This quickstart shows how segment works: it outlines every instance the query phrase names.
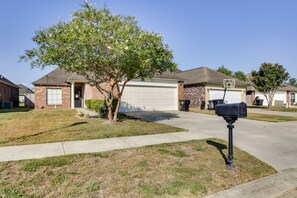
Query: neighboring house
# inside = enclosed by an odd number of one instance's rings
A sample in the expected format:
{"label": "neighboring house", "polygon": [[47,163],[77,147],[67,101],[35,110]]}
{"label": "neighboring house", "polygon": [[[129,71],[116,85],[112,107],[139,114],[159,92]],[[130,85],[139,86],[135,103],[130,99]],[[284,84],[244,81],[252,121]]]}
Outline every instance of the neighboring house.
{"label": "neighboring house", "polygon": [[[18,106],[19,104],[19,87],[4,77],[5,76],[0,75],[0,106],[3,107],[7,105],[8,104],[8,107],[12,102],[13,107],[14,106]],[[11,103],[9,104],[7,103]],[[5,103],[7,104],[4,104]]]}
{"label": "neighboring house", "polygon": [[[296,104],[297,100],[296,101],[297,92],[297,88],[289,85],[288,85],[285,84],[280,87],[279,87],[274,96],[273,102],[273,106],[281,105],[279,106],[287,105],[289,106],[293,104]],[[253,84],[250,79],[252,78],[251,74],[248,74],[247,77],[248,80],[247,81],[248,84],[247,89],[247,93],[246,100],[248,105],[253,105],[256,103],[256,99],[260,99],[263,100],[263,106],[268,106],[268,104],[267,100],[263,94],[256,90]]]}
{"label": "neighboring house", "polygon": [[[275,94],[273,100],[273,106],[280,106],[287,105],[289,106],[293,104],[296,104],[297,100],[296,99],[297,92],[297,88],[289,85],[284,85],[279,88],[278,89]],[[251,85],[247,87],[247,103],[250,105],[256,104],[255,103],[256,98],[263,100],[263,106],[268,106],[268,104],[267,100],[264,95],[255,89],[253,85]]]}
{"label": "neighboring house", "polygon": [[[234,78],[226,75],[214,70],[210,69],[206,67],[200,67],[202,68],[197,68],[185,71],[180,72],[176,73],[182,78],[187,80],[184,81],[184,93],[185,99],[191,100],[190,107],[203,109],[207,106],[210,100],[219,99],[223,99],[224,94],[224,90],[223,83],[224,79],[234,79]],[[226,93],[225,100],[228,103],[234,103],[245,102],[246,88],[246,83],[236,79],[235,88],[231,89],[228,89]]]}
{"label": "neighboring house", "polygon": [[[98,98],[103,99],[102,95],[95,86],[91,86],[83,76],[67,72],[62,69],[58,68],[32,83],[35,87],[35,108],[74,108],[85,107],[85,99]],[[161,75],[157,75],[151,80],[144,81],[134,80],[127,83],[122,98],[122,102],[120,111],[124,112],[128,111],[161,110],[178,110],[179,105],[178,100],[183,97],[183,81],[176,75],[169,72],[165,72]]]}
{"label": "neighboring house", "polygon": [[28,107],[29,108],[33,108],[34,106],[35,95],[33,91],[24,85],[22,84],[18,84],[19,88],[19,100],[20,106]]}

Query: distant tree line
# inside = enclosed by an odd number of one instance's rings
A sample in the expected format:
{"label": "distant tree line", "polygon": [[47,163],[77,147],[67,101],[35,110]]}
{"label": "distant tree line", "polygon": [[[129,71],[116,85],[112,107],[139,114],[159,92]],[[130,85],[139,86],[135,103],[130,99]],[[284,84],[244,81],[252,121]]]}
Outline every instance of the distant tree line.
{"label": "distant tree line", "polygon": [[[262,63],[258,71],[253,70],[251,73],[251,78],[249,79],[253,84],[256,89],[264,95],[268,103],[269,110],[270,109],[272,109],[273,99],[276,92],[278,88],[285,84],[288,84],[297,87],[297,82],[296,78],[291,78],[290,79],[289,74],[286,70],[283,65],[276,63],[275,64],[269,63],[264,63],[266,62]],[[245,81],[247,80],[246,74],[245,74],[241,71],[233,72],[223,66],[220,66],[217,71],[240,80]]]}
{"label": "distant tree line", "polygon": [[228,69],[223,65],[217,69],[217,71],[222,73],[228,76],[233,77],[240,80],[245,81],[247,80],[246,74],[244,72],[240,71],[234,72]]}

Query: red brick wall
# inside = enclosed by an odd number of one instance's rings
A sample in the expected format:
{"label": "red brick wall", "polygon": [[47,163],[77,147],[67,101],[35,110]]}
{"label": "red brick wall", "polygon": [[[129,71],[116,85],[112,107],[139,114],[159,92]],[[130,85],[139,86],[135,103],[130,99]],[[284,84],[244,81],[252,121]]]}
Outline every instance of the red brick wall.
{"label": "red brick wall", "polygon": [[[71,91],[70,86],[35,86],[35,108],[39,109],[43,109],[43,108],[47,109],[56,108],[62,109],[63,108],[71,108],[71,97],[70,99]],[[62,90],[62,105],[47,105],[46,94],[47,93],[46,90],[48,88],[61,88]]]}
{"label": "red brick wall", "polygon": [[190,107],[195,108],[201,108],[201,109],[205,108],[205,85],[203,84],[196,84],[194,85],[186,85],[184,89],[185,98],[191,101],[190,106]]}
{"label": "red brick wall", "polygon": [[14,107],[19,105],[19,89],[11,86],[9,86],[3,83],[0,83],[0,102],[13,102]]}
{"label": "red brick wall", "polygon": [[287,101],[286,101],[290,106],[291,102],[291,92],[289,91],[287,91],[287,93],[286,97]]}
{"label": "red brick wall", "polygon": [[184,90],[184,82],[183,81],[179,81],[178,84],[178,100],[184,100],[185,99]]}

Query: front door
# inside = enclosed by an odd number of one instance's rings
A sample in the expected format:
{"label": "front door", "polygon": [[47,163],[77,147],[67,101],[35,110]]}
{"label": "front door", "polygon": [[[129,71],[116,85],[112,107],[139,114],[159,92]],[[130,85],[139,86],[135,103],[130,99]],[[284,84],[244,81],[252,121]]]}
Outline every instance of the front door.
{"label": "front door", "polygon": [[82,87],[80,86],[75,86],[75,95],[74,93],[75,101],[75,105],[76,109],[78,107],[82,107],[82,99],[83,101],[82,96]]}

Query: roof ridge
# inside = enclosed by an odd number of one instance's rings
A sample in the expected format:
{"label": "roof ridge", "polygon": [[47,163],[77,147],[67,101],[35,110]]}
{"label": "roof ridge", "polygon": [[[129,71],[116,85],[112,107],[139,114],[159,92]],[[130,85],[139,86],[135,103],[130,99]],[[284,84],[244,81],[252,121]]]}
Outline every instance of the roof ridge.
{"label": "roof ridge", "polygon": [[179,72],[180,73],[191,71],[205,68],[209,68],[206,66],[201,66],[203,67],[199,67],[186,70]]}
{"label": "roof ridge", "polygon": [[58,67],[56,68],[45,75],[44,75],[38,79],[32,82],[33,86],[34,84],[34,83],[38,81],[52,73],[59,69],[62,69]]}
{"label": "roof ridge", "polygon": [[8,84],[15,87],[18,87],[16,84],[9,80],[1,74],[0,77],[0,81],[4,83],[4,84]]}

